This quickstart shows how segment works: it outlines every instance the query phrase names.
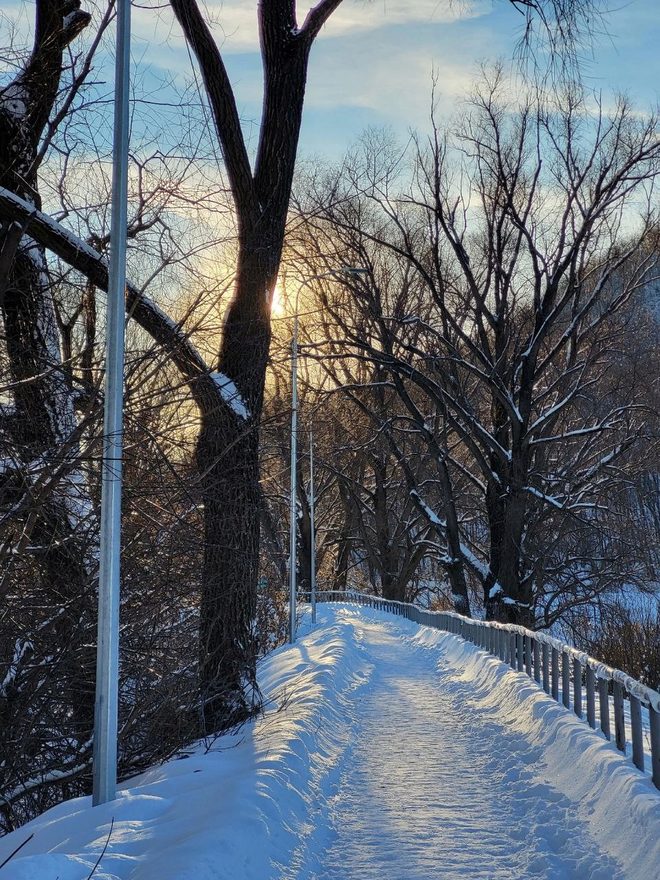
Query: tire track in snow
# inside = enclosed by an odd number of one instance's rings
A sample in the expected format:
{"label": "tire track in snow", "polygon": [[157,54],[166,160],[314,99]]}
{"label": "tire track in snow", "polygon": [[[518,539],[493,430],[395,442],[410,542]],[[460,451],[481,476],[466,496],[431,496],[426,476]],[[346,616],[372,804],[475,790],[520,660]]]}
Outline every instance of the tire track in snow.
{"label": "tire track in snow", "polygon": [[356,622],[369,658],[375,666],[370,683],[356,694],[352,709],[352,746],[345,756],[341,775],[332,787],[321,786],[314,831],[306,841],[303,862],[294,875],[299,880],[458,880],[463,877],[478,880],[617,880],[623,876],[614,861],[600,852],[577,816],[576,806],[538,775],[538,750],[503,726],[473,714],[468,686],[438,668],[439,651],[412,644],[391,621],[373,622],[364,619]]}

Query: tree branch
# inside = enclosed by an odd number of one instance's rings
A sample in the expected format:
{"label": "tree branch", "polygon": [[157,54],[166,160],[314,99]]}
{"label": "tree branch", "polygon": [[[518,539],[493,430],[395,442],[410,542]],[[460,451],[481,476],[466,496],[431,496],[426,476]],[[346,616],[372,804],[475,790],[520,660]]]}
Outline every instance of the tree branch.
{"label": "tree branch", "polygon": [[250,164],[241,127],[239,115],[229,77],[220,52],[206,23],[200,12],[195,0],[170,0],[172,8],[196,57],[203,79],[218,135],[220,141],[240,224],[256,221],[258,207]]}
{"label": "tree branch", "polygon": [[301,29],[301,33],[305,35],[308,39],[313,40],[332,14],[341,4],[342,0],[322,0],[318,4],[310,9],[307,15],[304,23]]}
{"label": "tree branch", "polygon": [[[203,411],[207,411],[210,404],[223,405],[221,394],[212,377],[208,366],[183,329],[168,317],[155,303],[129,282],[126,291],[126,305],[128,314],[158,343],[168,350],[175,364],[190,386],[193,397]],[[108,267],[104,257],[55,221],[6,189],[0,186],[0,221],[16,221],[41,245],[54,253],[74,269],[82,274],[101,290],[108,291]]]}

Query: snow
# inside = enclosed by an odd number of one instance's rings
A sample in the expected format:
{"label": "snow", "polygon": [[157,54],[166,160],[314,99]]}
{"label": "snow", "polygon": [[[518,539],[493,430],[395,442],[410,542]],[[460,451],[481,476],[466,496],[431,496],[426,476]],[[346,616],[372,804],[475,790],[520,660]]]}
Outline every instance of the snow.
{"label": "snow", "polygon": [[66,15],[63,20],[63,25],[64,29],[68,29],[80,16],[80,10],[76,9]]}
{"label": "snow", "polygon": [[24,87],[21,83],[15,82],[4,88],[0,93],[0,106],[17,119],[23,119],[27,112],[27,98]]}
{"label": "snow", "polygon": [[[460,546],[460,550],[464,560],[483,580],[488,576],[488,567],[478,559],[468,546],[461,542]],[[432,524],[438,529],[442,529],[446,528],[446,520],[441,520],[419,494],[416,490],[411,490],[409,494],[412,498],[416,499],[428,520]],[[453,560],[446,558],[447,563],[451,563]]]}
{"label": "snow", "polygon": [[429,522],[439,528],[446,528],[446,522],[440,519],[437,515],[421,497],[416,490],[410,490],[410,497],[416,498],[419,504],[422,508]]}
{"label": "snow", "polygon": [[212,372],[210,375],[218,388],[223,399],[230,407],[235,414],[244,421],[248,421],[251,416],[250,411],[234,382],[224,374],[220,372]]}
{"label": "snow", "polygon": [[91,499],[88,483],[85,475],[77,469],[68,474],[64,481],[63,494],[71,526],[76,530],[81,528],[85,523],[89,524],[94,518],[94,510]]}
{"label": "snow", "polygon": [[631,766],[615,747],[540,690],[530,679],[458,637],[368,609],[332,604],[319,606],[317,627],[303,620],[298,643],[277,650],[259,666],[259,683],[269,702],[264,717],[235,734],[193,747],[188,755],[151,770],[127,783],[114,803],[94,808],[86,797],[63,803],[0,841],[0,863],[22,842],[34,835],[0,875],[11,880],[85,880],[108,842],[94,880],[363,880],[422,880],[472,878],[496,880],[651,880],[660,862],[660,797],[648,778]]}
{"label": "snow", "polygon": [[23,236],[22,245],[24,253],[31,262],[35,276],[38,280],[38,296],[36,300],[36,312],[34,324],[34,331],[41,360],[41,367],[44,372],[44,381],[50,386],[50,393],[44,396],[44,404],[47,409],[52,435],[59,445],[64,445],[70,438],[76,427],[75,410],[71,393],[61,368],[62,363],[52,286],[47,270],[44,251],[29,236]]}
{"label": "snow", "polygon": [[463,556],[468,565],[484,579],[488,576],[489,570],[487,566],[480,561],[470,549],[463,543],[461,543],[460,548]]}
{"label": "snow", "polygon": [[21,663],[26,655],[33,650],[33,643],[28,639],[18,639],[15,643],[14,651],[12,661],[9,665],[7,672],[0,686],[0,698],[6,698],[9,690],[15,681],[16,675]]}
{"label": "snow", "polygon": [[529,486],[524,490],[552,506],[560,510],[564,510],[564,504],[555,497],[547,495],[533,487]]}
{"label": "snow", "polygon": [[[69,230],[59,224],[53,217],[36,210],[35,206],[0,185],[0,200],[3,216],[7,215],[8,209],[26,222],[31,217],[37,219],[63,247],[54,247],[51,248],[71,264],[71,257],[61,254],[64,247],[71,251],[76,251],[87,260],[108,272],[107,260],[84,241]],[[128,281],[127,286],[135,299],[152,315],[156,322],[164,327],[175,339],[178,345],[186,352],[191,362],[202,371],[206,371],[204,360],[192,344],[188,335],[180,324],[176,323],[152,300]]]}

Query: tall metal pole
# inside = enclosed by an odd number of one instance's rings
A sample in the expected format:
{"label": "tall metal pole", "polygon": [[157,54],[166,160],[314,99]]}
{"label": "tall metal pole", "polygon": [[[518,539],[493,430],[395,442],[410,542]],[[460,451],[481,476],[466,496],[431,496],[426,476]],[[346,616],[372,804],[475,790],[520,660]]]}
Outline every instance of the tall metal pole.
{"label": "tall metal pole", "polygon": [[294,321],[294,330],[292,342],[292,401],[291,434],[290,521],[290,569],[289,573],[290,593],[289,622],[289,641],[292,645],[295,640],[296,626],[297,530],[297,428],[298,406],[297,380],[298,332],[298,311],[296,298],[296,307]]}
{"label": "tall metal pole", "polygon": [[130,24],[130,0],[118,0],[117,7],[112,198],[109,277],[107,315],[104,429],[104,444],[102,468],[96,691],[93,750],[93,805],[102,804],[115,798],[117,771],[119,609],[120,601],[120,527],[122,471],[122,430],[126,262],[129,120]]}
{"label": "tall metal pole", "polygon": [[[289,609],[289,642],[293,644],[296,636],[297,550],[297,430],[298,405],[297,384],[298,330],[298,305],[300,288],[296,295],[294,318],[294,330],[292,344],[292,407],[291,430],[291,467],[290,538],[290,561],[289,582],[290,586]],[[368,274],[368,270],[361,267],[343,266],[338,269],[315,275],[303,282],[307,284],[316,279],[338,275],[359,275]],[[312,592],[313,611],[312,620],[316,621],[315,546],[312,540]],[[312,517],[312,535],[313,533],[313,515]]]}
{"label": "tall metal pole", "polygon": [[309,496],[310,516],[310,577],[311,607],[312,623],[316,623],[316,540],[315,517],[315,498],[314,475],[313,431],[312,425],[310,423],[309,440],[310,480],[310,492]]}

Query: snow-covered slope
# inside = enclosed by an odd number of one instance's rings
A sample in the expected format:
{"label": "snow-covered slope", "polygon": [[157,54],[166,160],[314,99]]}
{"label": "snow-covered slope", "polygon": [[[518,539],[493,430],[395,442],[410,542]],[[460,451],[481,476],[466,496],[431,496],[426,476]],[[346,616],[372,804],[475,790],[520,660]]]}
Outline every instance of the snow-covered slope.
{"label": "snow-covered slope", "polygon": [[577,880],[648,880],[660,876],[660,797],[651,784],[608,743],[519,674],[457,638],[366,609],[335,605],[319,607],[319,624],[313,632],[304,626],[298,644],[275,651],[261,666],[260,682],[270,702],[264,717],[235,735],[200,745],[188,756],[154,769],[128,783],[115,803],[92,809],[87,798],[66,802],[0,841],[0,862],[32,833],[32,840],[0,872],[1,880],[86,880],[107,842],[107,848],[93,876],[96,880],[341,880],[430,880],[442,878]]}

